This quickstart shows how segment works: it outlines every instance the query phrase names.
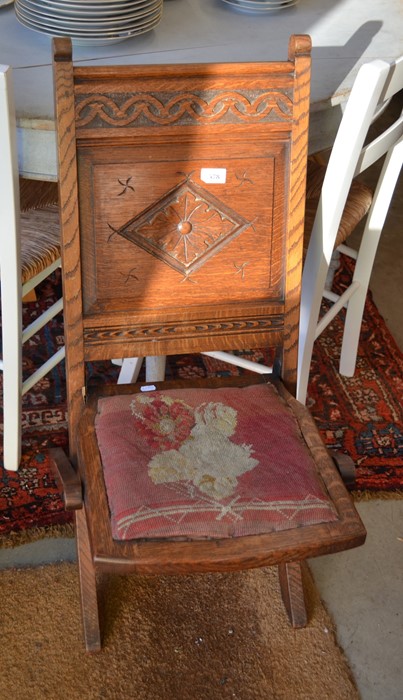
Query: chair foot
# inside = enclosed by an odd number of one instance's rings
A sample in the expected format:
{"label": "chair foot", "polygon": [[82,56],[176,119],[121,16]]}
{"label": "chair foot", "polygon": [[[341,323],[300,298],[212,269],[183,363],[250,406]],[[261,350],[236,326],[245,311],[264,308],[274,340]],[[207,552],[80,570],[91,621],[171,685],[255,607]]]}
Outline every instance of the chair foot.
{"label": "chair foot", "polygon": [[280,587],[284,605],[291,623],[294,628],[301,628],[306,626],[308,617],[305,601],[302,579],[302,571],[300,562],[288,562],[278,565]]}
{"label": "chair foot", "polygon": [[86,651],[91,653],[100,651],[101,647],[101,640],[97,594],[95,569],[92,560],[87,522],[86,518],[85,507],[80,510],[75,511],[77,546],[79,567],[80,589],[82,616]]}
{"label": "chair foot", "polygon": [[354,489],[356,485],[356,470],[355,463],[349,455],[340,452],[330,451],[330,455],[336,466],[344,483],[348,489]]}

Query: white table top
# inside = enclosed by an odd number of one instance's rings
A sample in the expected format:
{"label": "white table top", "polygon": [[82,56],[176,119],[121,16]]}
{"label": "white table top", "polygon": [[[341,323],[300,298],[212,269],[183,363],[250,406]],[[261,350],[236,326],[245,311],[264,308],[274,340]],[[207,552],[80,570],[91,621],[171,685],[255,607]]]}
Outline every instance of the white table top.
{"label": "white table top", "polygon": [[[313,45],[310,145],[311,152],[330,146],[339,123],[342,107],[348,96],[352,83],[360,65],[374,58],[382,58],[390,62],[403,53],[403,0],[302,0],[295,6],[279,11],[256,15],[239,13],[221,0],[165,0],[162,20],[154,30],[121,43],[90,47],[74,46],[73,60],[98,64],[155,63],[274,60],[286,58],[289,34],[306,33],[311,34]],[[32,177],[56,178],[56,162],[51,61],[51,37],[35,32],[20,25],[15,16],[13,4],[0,9],[0,63],[11,65],[14,70],[16,108],[19,131],[20,172]]]}

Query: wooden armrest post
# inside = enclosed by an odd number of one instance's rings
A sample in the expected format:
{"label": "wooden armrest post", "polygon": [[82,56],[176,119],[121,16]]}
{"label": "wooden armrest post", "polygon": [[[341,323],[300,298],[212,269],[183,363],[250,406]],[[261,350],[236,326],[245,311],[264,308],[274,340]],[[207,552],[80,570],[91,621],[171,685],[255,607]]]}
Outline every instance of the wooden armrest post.
{"label": "wooden armrest post", "polygon": [[66,510],[76,510],[81,509],[83,505],[82,486],[81,480],[79,475],[71,463],[63,449],[59,447],[49,449],[49,454],[52,467],[59,487],[62,493]]}
{"label": "wooden armrest post", "polygon": [[351,457],[348,455],[339,451],[328,450],[330,455],[338,470],[342,478],[344,483],[349,490],[356,488],[356,469],[355,464]]}

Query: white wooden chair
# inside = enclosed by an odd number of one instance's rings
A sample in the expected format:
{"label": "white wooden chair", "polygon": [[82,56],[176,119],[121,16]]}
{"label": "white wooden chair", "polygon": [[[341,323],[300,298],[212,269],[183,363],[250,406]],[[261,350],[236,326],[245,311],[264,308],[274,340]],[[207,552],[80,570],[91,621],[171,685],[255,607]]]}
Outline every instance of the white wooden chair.
{"label": "white wooden chair", "polygon": [[4,467],[9,470],[18,471],[21,457],[21,416],[22,396],[65,357],[65,349],[61,348],[30,376],[22,381],[22,348],[24,343],[31,338],[63,308],[63,299],[59,300],[26,328],[22,328],[22,299],[61,264],[60,254],[58,209],[57,205],[20,213],[20,194],[17,155],[15,112],[11,69],[3,64],[0,68],[0,151],[1,157],[0,180],[0,254],[1,286],[2,357],[0,367],[3,373],[3,451]]}
{"label": "white wooden chair", "polygon": [[[342,375],[354,376],[363,311],[372,269],[379,240],[402,163],[402,151],[403,119],[401,115],[391,126],[371,140],[368,134],[369,127],[392,97],[403,88],[403,57],[392,64],[377,60],[362,66],[357,75],[326,167],[308,175],[305,234],[309,241],[305,259],[302,282],[297,398],[305,404],[313,346],[316,339],[343,307],[347,308],[346,312],[339,370]],[[351,283],[341,296],[326,288],[326,280],[334,248],[356,260]],[[387,154],[374,193],[354,178]],[[345,245],[345,241],[366,214],[367,218],[358,252]],[[331,301],[332,305],[325,315],[319,319],[322,297]]]}

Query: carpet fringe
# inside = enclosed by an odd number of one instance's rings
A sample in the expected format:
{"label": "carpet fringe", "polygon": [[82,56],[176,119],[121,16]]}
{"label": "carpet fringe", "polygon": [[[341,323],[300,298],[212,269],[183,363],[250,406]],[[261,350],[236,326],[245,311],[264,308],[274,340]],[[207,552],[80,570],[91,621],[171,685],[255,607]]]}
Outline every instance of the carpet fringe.
{"label": "carpet fringe", "polygon": [[373,500],[398,500],[403,498],[403,490],[389,491],[380,491],[354,490],[350,492],[352,497],[355,502],[359,502]]}
{"label": "carpet fringe", "polygon": [[8,549],[17,547],[47,538],[73,538],[75,535],[74,525],[71,523],[61,525],[56,525],[44,527],[34,528],[24,531],[12,532],[5,536],[0,538],[0,549]]}

